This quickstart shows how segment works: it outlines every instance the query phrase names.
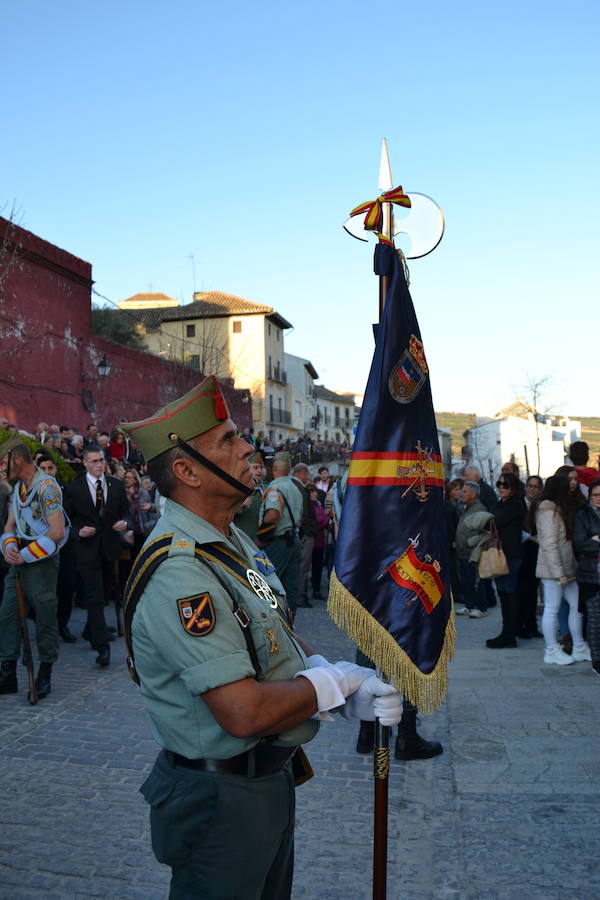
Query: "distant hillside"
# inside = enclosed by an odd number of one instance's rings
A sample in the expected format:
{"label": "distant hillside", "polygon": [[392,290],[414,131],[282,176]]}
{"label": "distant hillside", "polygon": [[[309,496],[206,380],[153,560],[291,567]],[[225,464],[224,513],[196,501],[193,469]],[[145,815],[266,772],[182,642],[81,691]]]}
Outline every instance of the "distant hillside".
{"label": "distant hillside", "polygon": [[451,429],[452,435],[452,456],[460,459],[462,447],[464,446],[463,432],[474,425],[476,420],[475,414],[452,412],[436,412],[435,415],[438,426]]}
{"label": "distant hillside", "polygon": [[[463,432],[475,424],[475,414],[455,412],[436,412],[436,421],[440,427],[450,428],[452,433],[452,456],[460,458],[464,443]],[[600,452],[600,417],[587,417],[574,415],[570,418],[581,421],[582,439],[588,443],[590,448],[590,464],[597,465]]]}

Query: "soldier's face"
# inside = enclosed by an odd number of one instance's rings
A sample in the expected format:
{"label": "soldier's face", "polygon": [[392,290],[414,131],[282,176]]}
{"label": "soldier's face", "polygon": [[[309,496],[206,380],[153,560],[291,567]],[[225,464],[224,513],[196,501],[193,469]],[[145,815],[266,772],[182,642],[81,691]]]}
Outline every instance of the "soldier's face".
{"label": "soldier's face", "polygon": [[[195,439],[192,443],[200,452],[230,475],[250,488],[254,488],[254,484],[251,467],[247,458],[255,452],[254,448],[238,436],[235,424],[229,419]],[[208,488],[213,484],[219,493],[227,483],[211,472],[209,479],[204,469],[202,479],[204,485]]]}
{"label": "soldier's face", "polygon": [[12,485],[19,481],[23,460],[18,456],[11,452],[8,459],[8,479]]}
{"label": "soldier's face", "polygon": [[255,481],[260,481],[262,476],[262,470],[263,468],[261,463],[251,463],[250,466],[252,476]]}

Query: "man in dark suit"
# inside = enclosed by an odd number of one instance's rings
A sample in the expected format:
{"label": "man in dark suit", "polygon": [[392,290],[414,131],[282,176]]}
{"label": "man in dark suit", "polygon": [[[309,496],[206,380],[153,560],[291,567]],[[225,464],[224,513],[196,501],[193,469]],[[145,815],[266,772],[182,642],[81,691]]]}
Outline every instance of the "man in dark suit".
{"label": "man in dark suit", "polygon": [[88,618],[84,634],[98,653],[96,661],[100,666],[108,666],[110,661],[109,635],[104,618],[104,608],[113,581],[115,561],[120,557],[122,545],[118,535],[128,529],[128,504],[124,485],[119,479],[105,475],[105,460],[101,448],[96,444],[88,444],[83,450],[83,458],[86,474],[69,483],[65,489],[65,508],[70,519],[75,543],[77,565],[84,587]]}

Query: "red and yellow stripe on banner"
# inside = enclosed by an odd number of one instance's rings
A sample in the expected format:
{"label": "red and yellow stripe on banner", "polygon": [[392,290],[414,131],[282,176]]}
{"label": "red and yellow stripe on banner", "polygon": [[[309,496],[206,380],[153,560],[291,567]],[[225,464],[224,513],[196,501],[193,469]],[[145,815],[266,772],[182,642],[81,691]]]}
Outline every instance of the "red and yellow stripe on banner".
{"label": "red and yellow stripe on banner", "polygon": [[421,561],[417,556],[412,543],[407,550],[393,563],[389,566],[387,570],[396,583],[405,588],[414,591],[422,602],[428,615],[433,610],[440,600],[444,589],[438,570],[432,564]]}
{"label": "red and yellow stripe on banner", "polygon": [[349,469],[348,484],[361,486],[374,485],[410,485],[422,481],[427,486],[444,486],[444,475],[441,457],[438,453],[425,458],[417,453],[389,452],[356,452],[352,454]]}

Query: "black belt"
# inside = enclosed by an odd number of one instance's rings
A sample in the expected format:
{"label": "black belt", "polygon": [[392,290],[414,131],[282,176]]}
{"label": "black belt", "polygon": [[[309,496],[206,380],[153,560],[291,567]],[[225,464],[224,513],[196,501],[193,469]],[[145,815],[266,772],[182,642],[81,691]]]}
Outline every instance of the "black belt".
{"label": "black belt", "polygon": [[270,744],[261,744],[243,753],[227,759],[212,759],[208,758],[196,759],[191,759],[171,751],[166,751],[167,755],[171,758],[174,764],[197,771],[202,771],[211,773],[240,775],[250,778],[260,777],[281,771],[292,758],[297,748],[293,747],[277,747]]}
{"label": "black belt", "polygon": [[290,529],[285,532],[281,534],[274,536],[270,541],[283,540],[288,540],[288,535],[292,535],[295,537],[299,536],[298,530],[294,529]]}

